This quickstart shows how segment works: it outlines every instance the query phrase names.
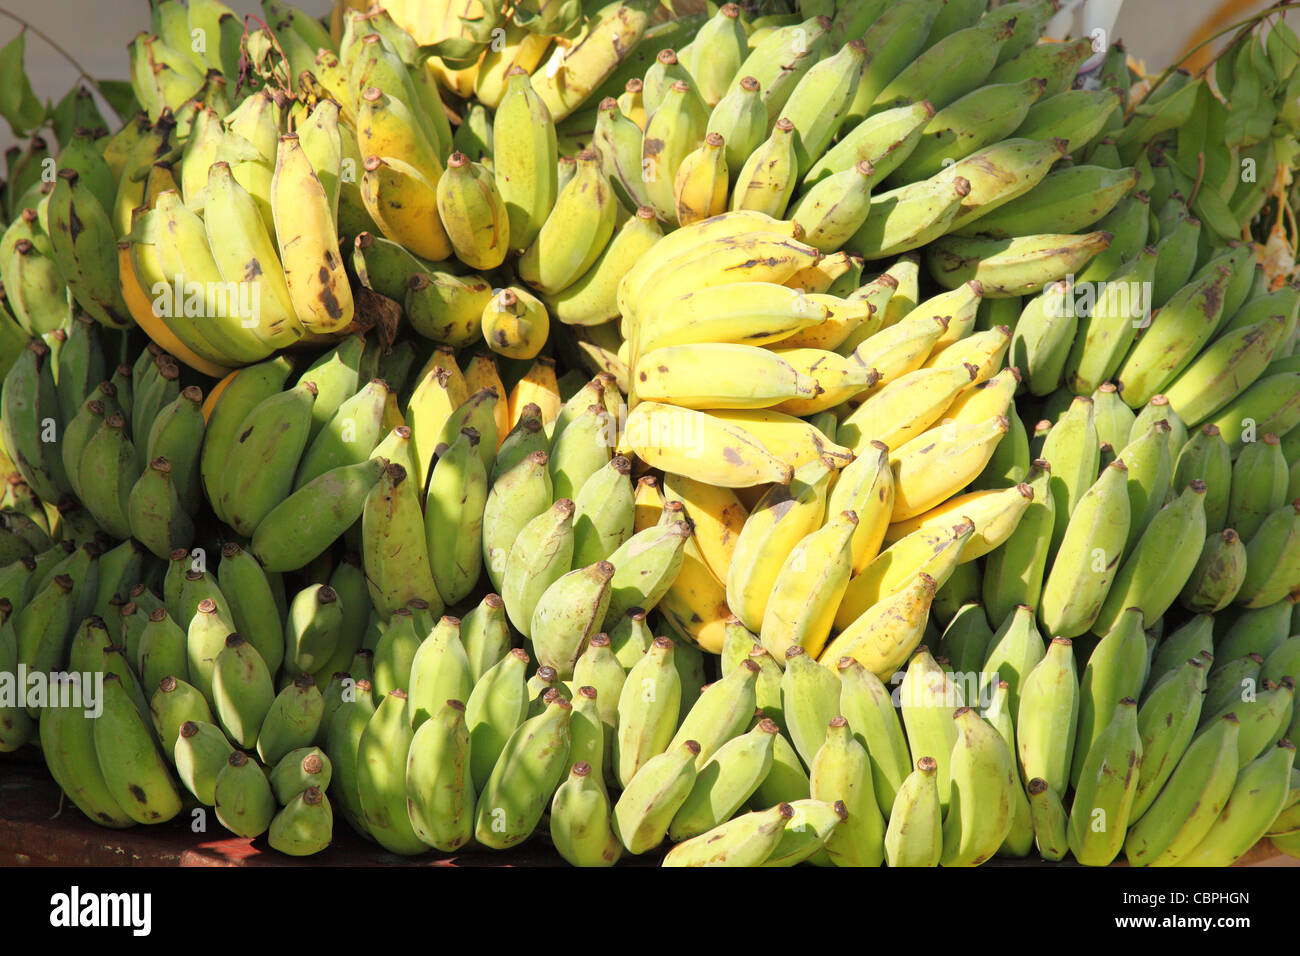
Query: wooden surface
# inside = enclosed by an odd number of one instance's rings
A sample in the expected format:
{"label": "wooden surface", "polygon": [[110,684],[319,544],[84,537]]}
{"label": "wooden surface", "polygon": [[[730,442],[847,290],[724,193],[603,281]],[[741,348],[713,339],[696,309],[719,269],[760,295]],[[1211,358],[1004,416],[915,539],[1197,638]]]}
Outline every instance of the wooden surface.
{"label": "wooden surface", "polygon": [[[388,853],[355,835],[344,821],[337,821],[332,845],[318,855],[293,859],[269,849],[264,838],[252,840],[231,837],[208,810],[208,833],[190,833],[188,810],[168,824],[115,830],[95,825],[63,797],[34,752],[0,755],[0,866],[439,866],[566,866],[540,836],[507,852],[480,851],[449,855],[433,853],[413,858]],[[1237,866],[1300,867],[1300,860],[1281,855],[1264,839]],[[1054,866],[1035,860],[993,860],[987,866]],[[621,865],[657,865],[661,854],[649,854],[625,860]]]}

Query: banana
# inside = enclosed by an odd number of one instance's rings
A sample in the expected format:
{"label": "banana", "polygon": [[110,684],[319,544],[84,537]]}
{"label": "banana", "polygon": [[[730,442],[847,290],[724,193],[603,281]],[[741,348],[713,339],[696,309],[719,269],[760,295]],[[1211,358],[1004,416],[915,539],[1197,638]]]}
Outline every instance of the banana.
{"label": "banana", "polygon": [[870,261],[889,257],[918,248],[937,239],[949,231],[971,192],[971,182],[960,175],[952,178],[935,177],[874,195],[865,223],[844,243],[844,247]]}
{"label": "banana", "polygon": [[545,343],[549,330],[549,315],[542,301],[520,287],[510,287],[501,290],[484,305],[481,320],[481,328],[484,340],[493,351],[509,358],[528,359],[536,357]]}
{"label": "banana", "polygon": [[82,177],[74,167],[60,168],[49,197],[46,229],[54,261],[78,304],[97,321],[109,328],[125,328],[130,322],[130,314],[122,298],[113,225],[110,216],[92,187],[91,177]]}
{"label": "banana", "polygon": [[632,608],[652,609],[663,599],[674,582],[684,563],[686,545],[691,536],[690,525],[684,521],[674,521],[645,529],[633,535],[609,556],[609,561],[616,568],[611,582],[609,606],[606,612],[604,626],[619,636],[616,626]]}
{"label": "banana", "polygon": [[285,628],[285,662],[288,673],[314,673],[332,658],[340,639],[343,626],[343,610],[337,593],[327,585],[311,585],[295,594],[289,602]]}
{"label": "banana", "polygon": [[1070,518],[1043,589],[1039,613],[1044,626],[1053,634],[1072,637],[1086,632],[1098,618],[1119,568],[1129,523],[1128,496],[1123,486],[1127,470],[1122,460],[1116,459],[1083,495]]}
{"label": "banana", "polygon": [[1257,843],[1286,802],[1295,747],[1290,741],[1284,740],[1241,770],[1221,813],[1199,843],[1184,857],[1177,860],[1178,866],[1230,866]]}
{"label": "banana", "polygon": [[549,693],[543,711],[520,724],[507,741],[477,801],[474,836],[478,842],[496,849],[504,849],[524,841],[534,830],[569,764],[570,741],[568,724],[572,706],[563,696]]}
{"label": "banana", "polygon": [[170,773],[157,748],[150,730],[145,724],[117,674],[109,673],[104,676],[102,714],[93,727],[94,751],[105,786],[121,810],[137,823],[162,823],[174,817],[182,810],[180,797]]}
{"label": "banana", "polygon": [[1130,828],[1124,844],[1125,853],[1130,865],[1169,865],[1184,857],[1197,846],[1213,826],[1233,791],[1238,775],[1237,744],[1239,725],[1235,714],[1225,714],[1194,739],[1183,754],[1165,787]]}
{"label": "banana", "polygon": [[403,464],[389,463],[378,483],[371,488],[362,510],[362,556],[371,600],[381,620],[385,620],[414,596],[441,605],[430,567],[419,500],[419,492]]}
{"label": "banana", "polygon": [[697,777],[697,763],[701,748],[694,740],[686,741],[647,760],[627,783],[613,810],[613,831],[630,854],[638,855],[656,847],[666,835],[672,819],[690,794]]}
{"label": "banana", "polygon": [[558,787],[551,805],[550,818],[551,839],[561,856],[575,866],[612,866],[621,856],[623,849],[613,831],[609,799],[597,772],[593,775],[593,767],[585,761],[578,761],[571,768],[568,779]]}
{"label": "banana", "polygon": [[1204,501],[1205,484],[1194,479],[1185,490],[1158,513],[1116,575],[1093,625],[1093,633],[1104,633],[1113,626],[1124,609],[1137,606],[1142,612],[1144,620],[1155,621],[1171,606],[1193,571],[1205,539]]}
{"label": "banana", "polygon": [[842,801],[849,816],[832,831],[824,846],[832,862],[841,866],[879,866],[884,858],[885,821],[877,804],[871,776],[871,767],[866,751],[855,738],[844,717],[836,716],[829,723],[826,738],[811,765],[810,782],[812,798],[827,801]]}
{"label": "banana", "polygon": [[763,102],[758,80],[751,76],[743,76],[713,105],[706,128],[706,134],[716,133],[723,137],[725,159],[731,185],[735,183],[747,159],[766,138],[768,126],[767,108]]}
{"label": "banana", "polygon": [[216,799],[215,788],[217,779],[227,764],[234,751],[222,730],[208,721],[186,721],[181,724],[175,743],[175,765],[178,777],[201,804],[215,807]]}
{"label": "banana", "polygon": [[1162,306],[1157,318],[1138,340],[1120,367],[1116,379],[1121,395],[1132,409],[1144,405],[1173,381],[1212,336],[1221,316],[1224,291],[1232,273],[1222,266],[1207,276],[1184,285]]}
{"label": "banana", "polygon": [[264,771],[241,751],[232,752],[216,777],[213,792],[214,807],[218,820],[231,832],[243,838],[254,838],[265,832],[270,826],[276,811],[276,801]]}
{"label": "banana", "polygon": [[676,728],[681,696],[681,681],[673,661],[674,643],[666,637],[657,637],[643,656],[629,671],[619,696],[617,730],[614,740],[613,760],[617,779],[625,787],[652,758],[665,752]]}
{"label": "banana", "polygon": [[679,842],[704,834],[725,823],[754,794],[772,766],[774,741],[780,731],[774,720],[764,718],[751,730],[728,741],[700,765],[690,793],[675,814],[667,832],[669,839]]}
{"label": "banana", "polygon": [[[1100,166],[1081,165],[1049,174],[1030,190],[986,215],[981,215],[975,224],[965,226],[958,232],[1004,238],[1047,231],[1076,232],[1089,228],[1105,217],[1134,186],[1137,174],[1132,168],[1114,170]],[[1087,202],[1079,202],[1081,194],[1088,197]]]}
{"label": "banana", "polygon": [[1196,613],[1214,613],[1222,610],[1230,604],[1239,591],[1247,570],[1247,550],[1236,531],[1230,528],[1208,534],[1196,565],[1179,596],[1180,603],[1186,608]]}
{"label": "banana", "polygon": [[1239,604],[1247,608],[1265,607],[1276,603],[1293,591],[1297,566],[1300,565],[1300,498],[1270,513],[1247,545],[1247,570],[1235,600]]}
{"label": "banana", "polygon": [[[280,137],[271,192],[277,239],[292,305],[302,325],[311,332],[326,333],[340,331],[352,323],[354,307],[339,248],[330,205],[325,190],[310,163],[296,134],[286,134]],[[293,210],[291,225],[289,210]]]}
{"label": "banana", "polygon": [[1055,792],[1064,792],[1069,780],[1077,728],[1079,705],[1079,686],[1070,639],[1055,636],[1051,641],[1043,658],[1024,678],[1019,690],[1016,733],[1021,768],[1025,778],[1043,777]]}
{"label": "banana", "polygon": [[275,595],[277,582],[273,573],[268,574],[257,559],[232,541],[222,546],[217,574],[222,595],[228,595],[232,623],[240,634],[259,651],[268,669],[273,673],[279,670],[284,654],[284,644],[281,614],[278,609]]}
{"label": "banana", "polygon": [[1128,821],[1136,791],[1137,776],[1142,760],[1141,744],[1137,724],[1137,703],[1131,696],[1119,701],[1105,729],[1093,742],[1081,767],[1081,774],[1068,824],[1068,836],[1070,847],[1077,860],[1085,865],[1108,865],[1122,849]]}
{"label": "banana", "polygon": [[482,791],[505,744],[527,716],[528,702],[524,672],[528,662],[528,653],[516,647],[490,668],[476,681],[467,701],[465,717],[470,736],[470,764],[473,787],[476,792]]}
{"label": "banana", "polygon": [[1257,323],[1226,332],[1190,363],[1187,367],[1166,389],[1166,396],[1187,425],[1195,427],[1205,421],[1253,383],[1263,373],[1276,349],[1287,334],[1288,326],[1282,316],[1272,316]]}
{"label": "banana", "polygon": [[171,463],[165,458],[159,457],[152,460],[149,467],[135,482],[130,491],[127,509],[128,522],[132,535],[157,556],[164,556],[176,547],[187,547],[193,539],[193,521],[182,505],[171,476]]}
{"label": "banana", "polygon": [[1142,689],[1142,678],[1145,672],[1146,644],[1142,629],[1143,619],[1139,609],[1128,608],[1098,643],[1089,658],[1080,681],[1077,738],[1072,758],[1071,783],[1077,788],[1087,758],[1110,722],[1120,701],[1128,698],[1137,699]]}
{"label": "banana", "polygon": [[399,689],[387,694],[369,719],[358,741],[356,755],[356,783],[360,809],[369,832],[388,851],[406,855],[418,854],[426,850],[426,844],[416,832],[409,817],[406,779],[408,758],[414,734],[410,726],[406,694]]}
{"label": "banana", "polygon": [[976,425],[942,425],[916,436],[891,452],[891,466],[894,473],[895,497],[892,521],[897,522],[922,514],[968,483],[985,467],[997,443],[1010,427],[1006,417],[998,416]]}
{"label": "banana", "polygon": [[445,702],[420,725],[411,739],[405,770],[405,786],[408,816],[415,835],[429,845],[443,852],[454,852],[471,839],[474,814],[474,794],[470,779],[470,737],[466,724],[466,706],[453,698]]}
{"label": "banana", "polygon": [[1014,790],[1018,785],[1014,758],[1006,742],[972,707],[960,707],[953,713],[953,721],[957,726],[957,737],[950,760],[951,795],[942,833],[943,850],[941,861],[945,866],[978,865],[988,859],[1001,847],[1011,830],[1014,818]]}
{"label": "banana", "polygon": [[577,661],[589,638],[597,632],[606,615],[609,603],[614,566],[607,561],[601,561],[560,576],[541,594],[532,613],[528,632],[541,664],[554,667],[562,679],[571,678]]}
{"label": "banana", "polygon": [[944,288],[954,288],[961,283],[975,279],[981,282],[986,296],[995,298],[1037,293],[1049,284],[1079,271],[1111,243],[1111,233],[1095,231],[1081,235],[1043,234],[1002,240],[947,236],[932,243],[927,250],[927,265],[933,278]]}
{"label": "banana", "polygon": [[767,492],[752,510],[737,540],[727,577],[728,604],[751,631],[761,631],[764,614],[781,566],[796,544],[820,525],[828,486],[833,470],[829,461],[820,459],[801,468],[790,483],[779,483]]}
{"label": "banana", "polygon": [[1033,778],[1025,785],[1033,821],[1036,845],[1043,859],[1054,862],[1063,859],[1069,850],[1068,839],[1068,816],[1061,803],[1060,798],[1043,778]]}
{"label": "banana", "polygon": [[929,178],[941,172],[948,160],[957,161],[1013,134],[1041,95],[1046,84],[1045,80],[1031,78],[1018,83],[986,85],[968,93],[926,119],[915,147],[898,165],[891,178],[893,185],[899,186]]}
{"label": "banana", "polygon": [[1103,290],[1089,308],[1066,361],[1064,383],[1078,395],[1094,391],[1118,371],[1139,330],[1147,327],[1151,321],[1151,304],[1147,296],[1156,262],[1155,249],[1147,247],[1133,259],[1112,279],[1107,279]]}
{"label": "banana", "polygon": [[649,252],[663,235],[652,207],[640,205],[628,220],[619,227],[594,264],[579,278],[560,293],[548,297],[547,303],[553,315],[563,323],[573,325],[597,325],[618,317],[617,289],[620,282],[636,261]]}
{"label": "banana", "polygon": [[754,211],[781,218],[793,194],[797,179],[797,156],[795,146],[795,127],[787,117],[777,119],[767,138],[752,152],[741,167],[734,183],[729,207],[731,211]]}
{"label": "banana", "polygon": [[885,859],[890,867],[937,867],[943,851],[942,830],[942,817],[936,781],[938,762],[931,756],[921,756],[916,763],[916,767],[903,782],[892,805],[884,838]]}
{"label": "banana", "polygon": [[764,647],[775,656],[784,655],[788,648],[798,645],[814,658],[819,656],[829,636],[834,617],[848,583],[851,569],[852,541],[858,522],[855,512],[845,511],[835,516],[822,528],[806,536],[791,549],[778,572],[763,614],[761,637]]}
{"label": "banana", "polygon": [[700,93],[707,105],[713,107],[722,99],[732,81],[736,77],[747,52],[746,28],[741,19],[741,10],[736,4],[724,4],[699,28],[691,42],[678,51],[681,62],[688,72],[701,85]]}
{"label": "banana", "polygon": [[256,649],[236,633],[226,637],[225,648],[217,655],[212,671],[212,693],[215,712],[221,727],[236,746],[246,750],[256,746],[259,730],[276,696],[271,674]]}
{"label": "banana", "polygon": [[[252,329],[261,341],[276,349],[295,344],[306,333],[296,313],[276,247],[252,196],[233,177],[229,164],[214,161],[207,174],[204,226],[212,254],[223,279],[241,291],[236,312],[242,326]],[[249,307],[244,309],[245,297]]]}
{"label": "banana", "polygon": [[[50,350],[41,340],[33,338],[6,373],[0,407],[0,438],[13,460],[14,466],[39,498],[45,501],[55,501],[66,491],[70,490],[69,471],[65,466],[58,441],[44,441],[44,437],[55,435],[43,423],[58,422],[59,411]],[[30,423],[42,423],[39,429],[30,427]]]}
{"label": "banana", "polygon": [[1284,505],[1289,478],[1286,458],[1276,435],[1264,434],[1255,442],[1247,443],[1233,463],[1226,518],[1227,523],[1247,540],[1251,541],[1270,515]]}
{"label": "banana", "polygon": [[412,165],[398,157],[372,156],[365,157],[360,192],[366,210],[387,238],[399,243],[414,254],[431,261],[439,261],[449,258],[452,253],[451,244],[437,211],[436,183],[423,175]]}
{"label": "banana", "polygon": [[485,467],[477,449],[479,438],[478,431],[468,426],[436,460],[430,476],[425,515],[426,541],[434,582],[444,603],[449,605],[458,603],[469,594],[478,579],[482,562],[481,540],[484,509],[488,492]]}
{"label": "banana", "polygon": [[859,576],[879,553],[893,509],[893,474],[888,461],[888,448],[884,443],[873,440],[853,461],[836,475],[827,502],[827,512],[834,515],[850,509],[858,516],[858,523],[852,537],[852,573]]}
{"label": "banana", "polygon": [[729,180],[722,134],[706,133],[701,144],[683,157],[675,173],[672,187],[674,218],[679,225],[687,225],[720,214],[726,210],[727,190]]}
{"label": "banana", "polygon": [[645,0],[629,0],[629,2],[611,2],[596,10],[576,40],[568,46],[557,47],[545,64],[533,73],[533,86],[557,123],[569,116],[613,73],[636,46],[648,29],[652,6]]}

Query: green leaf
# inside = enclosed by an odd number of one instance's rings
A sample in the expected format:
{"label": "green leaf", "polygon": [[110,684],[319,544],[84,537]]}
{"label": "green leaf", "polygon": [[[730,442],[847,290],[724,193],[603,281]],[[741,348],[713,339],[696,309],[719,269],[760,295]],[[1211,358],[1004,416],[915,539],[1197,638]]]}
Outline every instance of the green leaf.
{"label": "green leaf", "polygon": [[76,101],[80,85],[79,83],[60,99],[51,112],[54,134],[60,146],[66,146],[70,139],[77,124],[77,116]]}
{"label": "green leaf", "polygon": [[46,117],[46,109],[35,96],[24,68],[25,28],[0,50],[0,116],[4,117],[16,137],[28,136],[43,123]]}
{"label": "green leaf", "polygon": [[119,118],[124,121],[138,112],[141,108],[136,98],[130,83],[116,80],[99,80],[96,84],[100,93]]}

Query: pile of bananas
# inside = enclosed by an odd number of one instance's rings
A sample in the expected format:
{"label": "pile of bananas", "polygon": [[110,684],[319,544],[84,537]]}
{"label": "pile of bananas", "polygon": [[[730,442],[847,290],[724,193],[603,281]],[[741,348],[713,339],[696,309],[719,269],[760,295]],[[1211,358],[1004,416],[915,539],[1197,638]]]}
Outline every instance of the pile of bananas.
{"label": "pile of bananas", "polygon": [[1300,707],[1300,287],[1295,286],[1300,155],[1300,39],[1271,11],[1235,32],[1207,74],[1142,75],[1118,42],[1045,38],[1056,0],[803,0],[758,17],[732,3],[686,13],[653,0],[582,3],[340,0],[324,22],[277,0],[243,21],[218,0],[151,0],[151,23],[131,44],[125,123],[109,124],[87,89],[68,95],[25,149],[11,150],[0,198],[0,467],[0,752],[35,746],[71,803],[104,827],[167,823],[188,808],[291,856],[328,848],[337,810],[350,829],[394,854],[500,849],[543,838],[570,864],[595,867],[655,851],[666,865],[960,866],[1002,857],[1143,865],[1231,865],[1262,841],[1300,857]]}

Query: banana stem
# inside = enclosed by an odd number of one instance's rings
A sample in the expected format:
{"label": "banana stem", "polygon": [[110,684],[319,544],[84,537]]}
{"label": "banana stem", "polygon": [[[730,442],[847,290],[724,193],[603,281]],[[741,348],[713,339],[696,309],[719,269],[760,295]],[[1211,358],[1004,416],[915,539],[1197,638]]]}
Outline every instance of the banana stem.
{"label": "banana stem", "polygon": [[1232,24],[1207,38],[1189,50],[1181,57],[1170,65],[1160,74],[1155,83],[1151,85],[1136,106],[1144,102],[1177,70],[1178,66],[1206,46],[1225,35],[1244,28],[1245,33],[1261,21],[1275,13],[1287,10],[1300,8],[1300,3],[1293,0],[1283,0],[1236,23]]}
{"label": "banana stem", "polygon": [[[79,78],[86,80],[98,91],[99,87],[99,82],[89,75],[79,62],[65,49],[51,37],[19,15],[0,6],[0,14],[20,24],[23,29],[31,32],[52,48],[77,70]],[[105,97],[105,101],[116,116],[116,111]]]}

